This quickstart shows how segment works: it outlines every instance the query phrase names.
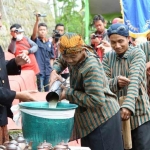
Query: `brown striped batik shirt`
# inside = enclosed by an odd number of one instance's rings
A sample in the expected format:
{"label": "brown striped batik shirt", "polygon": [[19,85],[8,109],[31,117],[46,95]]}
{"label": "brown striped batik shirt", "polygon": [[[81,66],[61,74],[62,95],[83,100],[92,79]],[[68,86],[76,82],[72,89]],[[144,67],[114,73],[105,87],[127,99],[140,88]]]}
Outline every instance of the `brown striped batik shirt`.
{"label": "brown striped batik shirt", "polygon": [[[148,42],[145,42],[137,46],[139,47],[143,50],[146,56],[146,63],[150,62],[150,41],[146,41]],[[150,75],[147,75],[147,92],[150,98]]]}
{"label": "brown striped batik shirt", "polygon": [[[146,81],[146,58],[144,53],[143,50],[137,47],[129,47],[129,48],[125,53],[121,59],[118,55],[117,55],[115,51],[110,52],[106,54],[103,60],[103,66],[106,74],[109,80],[109,84],[110,88],[113,93],[117,94],[118,98],[122,96],[126,96],[126,98],[124,102],[121,107],[127,108],[132,111],[131,122],[131,126],[132,130],[136,128],[146,122],[150,120],[150,109],[149,98],[147,94]],[[130,79],[130,81],[129,85],[124,87],[124,88],[119,89],[117,84],[117,80],[118,76],[124,76]]]}
{"label": "brown striped batik shirt", "polygon": [[146,41],[148,42],[145,42],[137,46],[139,47],[143,50],[146,56],[146,63],[150,61],[150,41]]}
{"label": "brown striped batik shirt", "polygon": [[103,123],[105,122],[119,111],[119,106],[116,99],[117,99],[116,95],[114,94],[110,91],[108,81],[105,74],[101,63],[97,57],[93,54],[92,53],[87,51],[87,55],[86,59],[79,64],[74,66],[69,66],[61,57],[56,61],[54,63],[53,69],[57,71],[57,73],[60,73],[68,66],[70,74],[70,88],[67,89],[66,95],[66,99],[70,101],[70,102],[78,105],[78,107],[75,114],[75,120],[72,138],[70,139],[73,140],[78,139],[86,136]]}

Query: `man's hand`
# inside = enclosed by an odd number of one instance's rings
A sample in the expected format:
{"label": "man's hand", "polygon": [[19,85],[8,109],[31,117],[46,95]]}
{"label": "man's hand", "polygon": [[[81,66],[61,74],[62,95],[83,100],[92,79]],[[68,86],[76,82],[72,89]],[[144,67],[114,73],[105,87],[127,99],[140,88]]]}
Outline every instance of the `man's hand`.
{"label": "man's hand", "polygon": [[100,39],[96,37],[97,38],[93,38],[93,37],[95,34],[94,33],[90,35],[91,40],[91,44],[99,44],[100,43]]}
{"label": "man's hand", "polygon": [[49,83],[50,87],[51,87],[53,83],[57,80],[60,80],[62,83],[62,79],[61,76],[57,74],[56,70],[53,70],[51,73],[50,78],[50,82],[49,80],[50,85]]}
{"label": "man's hand", "polygon": [[15,38],[17,38],[17,33],[15,31],[10,34],[14,37],[13,38],[17,39]]}
{"label": "man's hand", "polygon": [[97,48],[99,48],[105,52],[103,53],[106,53],[112,50],[110,43],[106,41],[102,40],[101,42],[102,43],[98,45]]}
{"label": "man's hand", "polygon": [[66,92],[67,88],[63,85],[61,86],[62,90],[62,91],[60,95],[60,99],[59,100],[67,99],[66,98]]}
{"label": "man's hand", "polygon": [[29,51],[27,50],[21,50],[18,52],[23,53],[25,53],[27,56],[29,53]]}
{"label": "man's hand", "polygon": [[17,65],[19,66],[23,65],[27,63],[30,63],[31,61],[29,57],[29,56],[24,53],[20,53],[22,54],[17,55],[15,59]]}
{"label": "man's hand", "polygon": [[38,12],[35,14],[36,18],[36,22],[39,22],[40,18],[38,14],[41,14]]}
{"label": "man's hand", "polygon": [[96,37],[97,38],[91,39],[91,43],[94,44],[99,44],[100,43],[100,39]]}
{"label": "man's hand", "polygon": [[14,29],[11,29],[11,34],[13,38],[17,38],[17,34],[15,30],[16,30],[16,28],[12,28]]}
{"label": "man's hand", "polygon": [[105,46],[102,45],[104,44],[100,44],[95,48],[100,48],[102,52],[103,51],[105,54]]}
{"label": "man's hand", "polygon": [[100,48],[102,46],[107,47],[111,47],[110,43],[108,41],[102,40],[100,45],[97,46],[97,48]]}
{"label": "man's hand", "polygon": [[120,88],[122,88],[129,85],[130,81],[129,79],[124,76],[119,76],[118,79],[118,84]]}
{"label": "man's hand", "polygon": [[20,101],[25,102],[35,101],[36,100],[32,97],[31,93],[35,93],[38,91],[34,90],[32,91],[26,91],[16,92],[16,96],[15,99],[19,99]]}
{"label": "man's hand", "polygon": [[125,108],[121,108],[121,117],[123,121],[124,121],[128,120],[131,116],[131,111],[129,109]]}
{"label": "man's hand", "polygon": [[150,62],[146,63],[146,65],[147,75],[149,75],[150,77]]}

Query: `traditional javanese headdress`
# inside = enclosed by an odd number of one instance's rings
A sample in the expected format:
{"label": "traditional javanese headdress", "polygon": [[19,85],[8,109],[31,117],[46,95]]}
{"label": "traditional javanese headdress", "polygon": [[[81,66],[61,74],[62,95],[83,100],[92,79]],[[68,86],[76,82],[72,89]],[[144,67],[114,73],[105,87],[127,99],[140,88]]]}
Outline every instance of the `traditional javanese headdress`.
{"label": "traditional javanese headdress", "polygon": [[119,23],[115,23],[117,24],[113,24],[108,28],[107,33],[109,37],[113,34],[116,34],[127,37],[129,36],[129,29],[127,25]]}
{"label": "traditional javanese headdress", "polygon": [[85,44],[81,36],[75,33],[65,33],[60,39],[59,47],[61,54],[66,54],[75,53],[81,51],[85,48]]}

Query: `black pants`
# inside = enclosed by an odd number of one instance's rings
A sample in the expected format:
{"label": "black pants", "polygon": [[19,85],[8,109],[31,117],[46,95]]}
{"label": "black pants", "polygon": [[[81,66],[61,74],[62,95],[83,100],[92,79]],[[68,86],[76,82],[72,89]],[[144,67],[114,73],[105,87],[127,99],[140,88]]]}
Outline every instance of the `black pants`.
{"label": "black pants", "polygon": [[114,116],[104,123],[97,128],[92,132],[85,137],[81,138],[81,146],[86,147],[90,147],[91,149],[92,150],[123,150],[123,144],[121,132],[121,123],[120,110],[118,113],[114,115]]}
{"label": "black pants", "polygon": [[135,129],[131,131],[132,137],[132,143],[133,147],[132,150],[150,150],[150,121],[147,122]]}

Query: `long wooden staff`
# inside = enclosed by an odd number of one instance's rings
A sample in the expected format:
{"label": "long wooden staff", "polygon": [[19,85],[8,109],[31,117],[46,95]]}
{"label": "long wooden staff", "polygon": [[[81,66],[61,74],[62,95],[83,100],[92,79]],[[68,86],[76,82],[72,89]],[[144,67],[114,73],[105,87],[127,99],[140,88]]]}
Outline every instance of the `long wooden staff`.
{"label": "long wooden staff", "polygon": [[[126,121],[122,121],[122,131],[123,137],[124,149],[129,150],[127,149],[132,149],[132,142],[131,133],[130,118]],[[124,101],[126,97],[124,96],[123,96],[119,98],[119,105],[122,106],[122,104]]]}

